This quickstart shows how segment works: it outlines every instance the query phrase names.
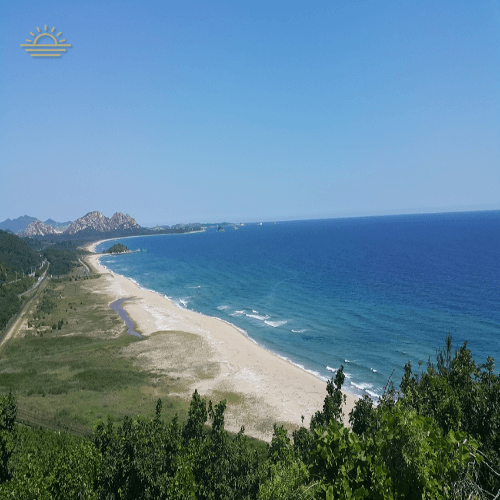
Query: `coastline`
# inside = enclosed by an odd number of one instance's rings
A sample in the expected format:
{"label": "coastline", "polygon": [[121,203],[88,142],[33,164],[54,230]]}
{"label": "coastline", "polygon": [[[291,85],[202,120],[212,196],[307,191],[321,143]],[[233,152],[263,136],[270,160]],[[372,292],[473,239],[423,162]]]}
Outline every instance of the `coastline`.
{"label": "coastline", "polygon": [[[298,428],[304,419],[304,425],[308,426],[312,415],[322,408],[326,392],[326,382],[313,374],[259,345],[232,324],[224,320],[181,308],[159,293],[142,288],[135,281],[113,272],[99,262],[101,254],[95,254],[95,247],[106,239],[85,246],[93,254],[85,257],[106,282],[102,291],[114,300],[128,298],[122,305],[144,339],[155,343],[153,351],[145,350],[140,342],[133,346],[133,354],[146,366],[164,373],[171,371],[175,362],[181,365],[187,361],[190,355],[177,337],[175,343],[169,333],[192,335],[203,347],[196,350],[196,359],[190,361],[198,366],[197,375],[188,369],[189,393],[183,396],[190,397],[196,388],[204,398],[216,400],[222,394],[235,394],[235,401],[228,401],[226,413],[226,429],[237,432],[243,424],[247,434],[269,441],[272,436],[272,423],[284,424],[291,428]],[[344,391],[347,401],[344,408],[345,424],[357,398],[353,395]],[[198,373],[200,368],[209,369],[210,375]],[[172,348],[176,351],[173,357]]]}

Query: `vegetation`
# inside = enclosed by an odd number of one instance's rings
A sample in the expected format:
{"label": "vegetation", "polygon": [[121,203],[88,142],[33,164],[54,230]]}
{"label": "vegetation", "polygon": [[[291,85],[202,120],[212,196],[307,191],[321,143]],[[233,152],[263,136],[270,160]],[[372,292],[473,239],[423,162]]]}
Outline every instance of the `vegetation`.
{"label": "vegetation", "polygon": [[[266,446],[246,438],[243,427],[235,437],[224,430],[225,399],[214,405],[194,392],[185,422],[176,416],[166,421],[162,417],[162,401],[158,399],[153,417],[124,418],[118,426],[110,419],[98,422],[91,437],[79,437],[15,426],[17,406],[12,395],[0,397],[0,493],[3,498],[218,499],[298,499],[391,498],[398,499],[493,498],[500,490],[498,451],[500,378],[494,375],[492,361],[476,366],[466,345],[451,354],[451,338],[447,338],[446,348],[438,353],[436,366],[429,364],[425,373],[413,374],[408,364],[398,393],[390,385],[376,408],[367,397],[359,400],[350,416],[352,431],[341,424],[343,368],[329,381],[323,409],[314,416],[309,429],[303,427],[293,433],[293,444],[283,427],[275,426],[272,442]],[[54,343],[45,348],[47,353],[55,347]]]}
{"label": "vegetation", "polygon": [[[395,499],[500,498],[500,375],[495,375],[493,358],[477,366],[466,343],[453,352],[450,335],[435,361],[415,374],[409,362],[397,391],[390,382],[377,406],[366,396],[358,401],[349,416],[350,430],[343,425],[343,366],[327,384],[323,409],[312,416],[309,428],[301,427],[289,436],[284,427],[276,425],[270,445],[245,437],[243,428],[236,436],[224,431],[225,398],[215,405],[194,393],[190,405],[175,394],[182,393],[184,382],[141,367],[126,349],[139,340],[123,334],[123,324],[107,306],[106,298],[99,298],[85,269],[79,267],[61,279],[52,279],[31,308],[26,328],[6,345],[0,363],[0,393],[9,394],[0,397],[0,498],[213,499],[276,499],[391,498]],[[16,281],[14,268],[0,265],[0,326],[21,307],[20,292],[34,281],[34,277]],[[77,248],[41,249],[52,264],[78,262]],[[4,239],[4,249],[20,242]],[[133,419],[126,415],[139,413],[144,415]]]}
{"label": "vegetation", "polygon": [[29,245],[16,235],[4,231],[0,231],[0,262],[15,271],[28,273],[32,267],[38,266],[42,263],[43,259],[39,252],[32,249]]}
{"label": "vegetation", "polygon": [[22,302],[19,296],[28,290],[35,284],[36,280],[47,268],[47,263],[42,267],[45,258],[49,262],[50,272],[53,276],[68,275],[77,264],[80,257],[88,252],[77,248],[73,242],[61,242],[53,244],[46,248],[39,240],[29,238],[24,240],[17,236],[8,232],[0,231],[0,330],[4,328],[12,317],[21,310]]}
{"label": "vegetation", "polygon": [[0,287],[0,329],[3,329],[7,324],[11,317],[18,313],[21,307],[22,302],[15,292],[5,287]]}
{"label": "vegetation", "polygon": [[103,253],[121,253],[128,252],[129,250],[125,245],[118,243],[114,245],[107,250],[103,251]]}
{"label": "vegetation", "polygon": [[109,308],[107,296],[95,292],[101,289],[98,275],[86,276],[83,267],[78,267],[67,277],[49,281],[25,314],[25,319],[15,338],[11,338],[3,347],[0,363],[0,394],[15,390],[20,418],[23,423],[63,431],[68,429],[81,435],[89,435],[96,420],[110,414],[114,422],[129,414],[154,415],[154,403],[159,396],[164,400],[164,412],[171,418],[176,412],[184,419],[190,402],[174,394],[186,391],[185,380],[150,372],[147,366],[140,366],[135,356],[125,352],[137,339],[125,333],[126,327],[115,312]]}
{"label": "vegetation", "polygon": [[78,258],[82,255],[83,251],[75,249],[64,249],[48,248],[43,251],[43,255],[46,257],[50,264],[50,273],[54,276],[66,275],[73,269],[78,262]]}
{"label": "vegetation", "polygon": [[7,265],[0,263],[0,331],[4,328],[12,317],[20,311],[23,302],[19,295],[28,290],[35,282],[35,278],[15,271]]}

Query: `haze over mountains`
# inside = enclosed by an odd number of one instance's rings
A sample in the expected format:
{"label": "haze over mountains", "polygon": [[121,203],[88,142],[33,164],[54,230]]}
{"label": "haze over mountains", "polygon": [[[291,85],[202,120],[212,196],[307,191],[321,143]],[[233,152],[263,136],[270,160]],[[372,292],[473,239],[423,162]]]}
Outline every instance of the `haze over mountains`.
{"label": "haze over mountains", "polygon": [[[25,215],[14,219],[9,218],[2,222],[0,222],[0,230],[8,230],[14,233],[21,233],[26,230],[29,224],[37,221],[41,222],[36,217]],[[70,225],[72,221],[63,222],[59,222],[49,219],[42,223],[49,226],[50,226],[54,229],[61,231],[64,231]]]}
{"label": "haze over mountains", "polygon": [[131,217],[118,212],[114,214],[111,218],[105,217],[101,212],[95,211],[87,214],[71,223],[63,230],[57,230],[51,225],[37,220],[31,221],[21,235],[25,237],[43,236],[59,234],[64,235],[74,235],[82,231],[87,231],[91,230],[103,233],[120,230],[128,230],[141,229],[141,226]]}
{"label": "haze over mountains", "polygon": [[26,215],[13,220],[8,219],[0,223],[0,230],[9,230],[22,236],[26,237],[30,237],[54,235],[74,235],[82,231],[95,231],[103,233],[120,230],[134,230],[141,229],[141,226],[131,217],[118,212],[109,218],[97,211],[93,211],[78,219],[72,222],[70,221],[62,223],[49,219],[43,222],[33,217]]}
{"label": "haze over mountains", "polygon": [[0,222],[0,230],[8,230],[14,233],[19,233],[24,231],[32,221],[33,222],[37,220],[35,217],[25,215],[12,220],[9,218],[2,222]]}

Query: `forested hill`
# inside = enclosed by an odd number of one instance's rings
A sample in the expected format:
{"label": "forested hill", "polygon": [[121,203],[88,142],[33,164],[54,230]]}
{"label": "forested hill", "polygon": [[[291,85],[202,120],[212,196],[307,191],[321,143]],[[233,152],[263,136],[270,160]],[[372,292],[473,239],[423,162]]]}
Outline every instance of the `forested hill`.
{"label": "forested hill", "polygon": [[6,265],[15,271],[28,271],[33,266],[38,266],[44,260],[40,253],[34,250],[24,241],[16,235],[0,230],[0,262]]}

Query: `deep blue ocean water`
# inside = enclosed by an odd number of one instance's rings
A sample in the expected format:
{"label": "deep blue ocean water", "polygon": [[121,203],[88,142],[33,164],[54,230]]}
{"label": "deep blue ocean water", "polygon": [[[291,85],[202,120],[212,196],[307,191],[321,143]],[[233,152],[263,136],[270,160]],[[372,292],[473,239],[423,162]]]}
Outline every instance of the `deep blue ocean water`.
{"label": "deep blue ocean water", "polygon": [[446,333],[451,332],[455,347],[467,340],[476,362],[484,363],[488,355],[500,362],[500,211],[373,217],[249,224],[234,230],[231,225],[223,232],[208,230],[203,233],[130,238],[101,243],[96,250],[101,251],[119,240],[138,253],[102,257],[101,262],[110,269],[168,297],[180,306],[229,321],[244,331],[259,344],[326,379],[342,364],[346,374],[345,389],[355,394],[380,395],[392,372],[397,387],[407,360],[417,370],[419,359],[425,365],[444,344]]}

